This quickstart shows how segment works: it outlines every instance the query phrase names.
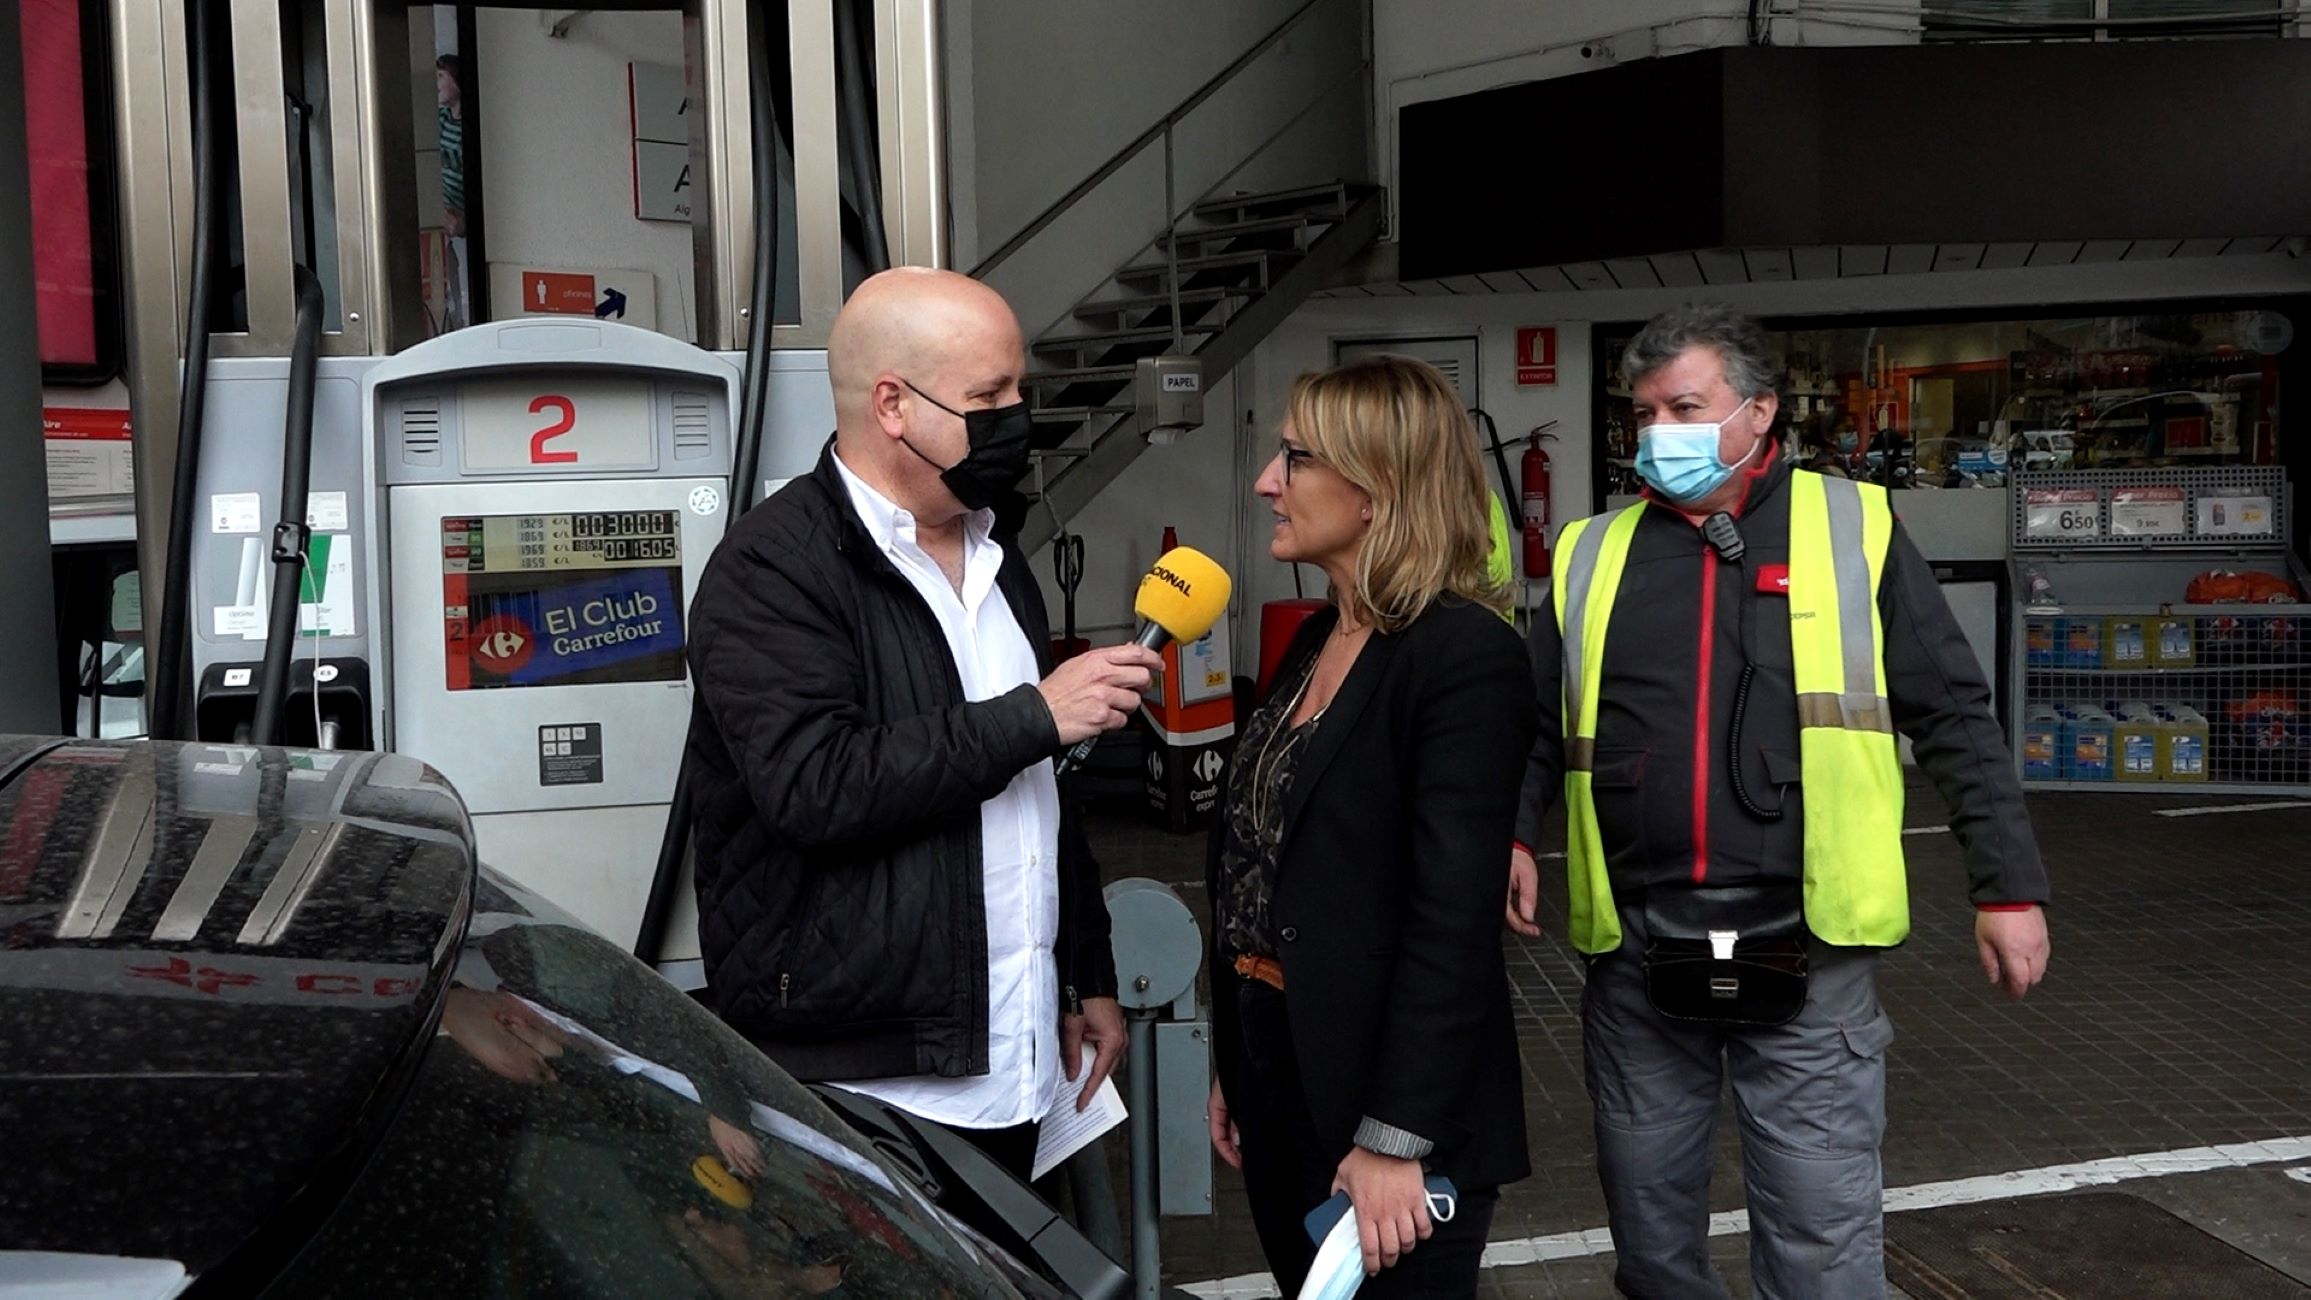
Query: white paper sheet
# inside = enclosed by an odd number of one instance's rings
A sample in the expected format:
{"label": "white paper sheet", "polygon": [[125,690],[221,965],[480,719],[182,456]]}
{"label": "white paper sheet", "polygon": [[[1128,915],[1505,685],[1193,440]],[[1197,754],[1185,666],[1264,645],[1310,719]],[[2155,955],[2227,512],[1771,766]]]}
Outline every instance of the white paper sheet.
{"label": "white paper sheet", "polygon": [[[1062,1078],[1054,1107],[1042,1117],[1032,1177],[1039,1181],[1059,1164],[1129,1117],[1112,1077],[1102,1083],[1089,1107],[1080,1113],[1075,1108],[1081,1090],[1080,1083],[1070,1083]],[[1083,1064],[1088,1068],[1092,1055],[1087,1049]]]}

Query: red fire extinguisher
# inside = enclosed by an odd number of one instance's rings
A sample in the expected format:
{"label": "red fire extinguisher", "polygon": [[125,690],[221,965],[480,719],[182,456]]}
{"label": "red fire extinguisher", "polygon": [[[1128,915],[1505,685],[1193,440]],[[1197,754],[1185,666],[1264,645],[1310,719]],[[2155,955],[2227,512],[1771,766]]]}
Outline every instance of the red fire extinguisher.
{"label": "red fire extinguisher", "polygon": [[1551,570],[1551,559],[1547,541],[1551,473],[1549,457],[1539,444],[1545,440],[1555,440],[1555,436],[1535,429],[1528,439],[1528,447],[1522,458],[1522,533],[1524,574],[1531,578],[1548,577]]}

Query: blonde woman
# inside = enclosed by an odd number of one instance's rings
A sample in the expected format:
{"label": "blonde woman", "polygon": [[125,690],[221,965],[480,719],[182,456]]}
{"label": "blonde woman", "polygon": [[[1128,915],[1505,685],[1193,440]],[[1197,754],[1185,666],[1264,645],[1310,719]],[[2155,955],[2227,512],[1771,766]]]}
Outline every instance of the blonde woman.
{"label": "blonde woman", "polygon": [[[1297,381],[1279,448],[1255,488],[1275,512],[1272,556],[1325,571],[1334,603],[1304,626],[1243,731],[1211,857],[1217,1062],[1209,1125],[1219,1155],[1242,1170],[1261,1243],[1285,1295],[1296,1292],[1314,1256],[1302,1218],[1336,1191],[1347,1191],[1360,1220],[1370,1295],[1471,1296],[1499,1187],[1529,1174],[1515,1037],[1500,944],[1503,845],[1509,844],[1537,712],[1524,647],[1503,617],[1510,591],[1488,573],[1487,490],[1472,429],[1448,380],[1420,361],[1380,356]],[[1449,1222],[1431,1214],[1423,1177],[1449,1176],[1461,1195]]]}

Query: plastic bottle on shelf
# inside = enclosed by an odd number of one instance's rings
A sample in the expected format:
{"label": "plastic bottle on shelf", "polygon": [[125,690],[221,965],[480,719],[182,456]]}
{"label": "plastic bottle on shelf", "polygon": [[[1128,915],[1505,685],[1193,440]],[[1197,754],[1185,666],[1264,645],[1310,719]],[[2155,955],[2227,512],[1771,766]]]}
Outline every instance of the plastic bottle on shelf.
{"label": "plastic bottle on shelf", "polygon": [[2162,700],[2153,706],[2161,723],[2158,770],[2160,780],[2170,782],[2204,782],[2208,780],[2207,752],[2211,729],[2204,715],[2189,704]]}
{"label": "plastic bottle on shelf", "polygon": [[2160,779],[2159,757],[2164,728],[2155,710],[2147,703],[2138,700],[2116,703],[2111,711],[2115,716],[2113,750],[2116,781],[2152,782]]}
{"label": "plastic bottle on shelf", "polygon": [[2062,777],[2074,781],[2109,781],[2113,779],[2113,754],[2116,720],[2100,707],[2084,703],[2065,706],[2062,710]]}
{"label": "plastic bottle on shelf", "polygon": [[2051,582],[2037,566],[2031,566],[2026,569],[2027,591],[2027,604],[2033,606],[2056,605],[2060,603],[2056,596]]}
{"label": "plastic bottle on shelf", "polygon": [[2023,775],[2026,780],[2053,781],[2063,778],[2062,749],[2064,738],[2062,713],[2049,704],[2036,704],[2029,707],[2023,732],[2022,746],[2024,762]]}

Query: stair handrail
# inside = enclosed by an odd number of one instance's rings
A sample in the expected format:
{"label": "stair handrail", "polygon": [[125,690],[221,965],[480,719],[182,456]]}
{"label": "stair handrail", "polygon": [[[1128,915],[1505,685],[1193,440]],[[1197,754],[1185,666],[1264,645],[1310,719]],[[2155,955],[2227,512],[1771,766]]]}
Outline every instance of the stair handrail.
{"label": "stair handrail", "polygon": [[[968,272],[973,278],[982,280],[1152,144],[1160,140],[1168,141],[1175,126],[1274,46],[1326,0],[1306,0],[1292,14],[1131,141]],[[1167,222],[1178,214],[1166,211]]]}

